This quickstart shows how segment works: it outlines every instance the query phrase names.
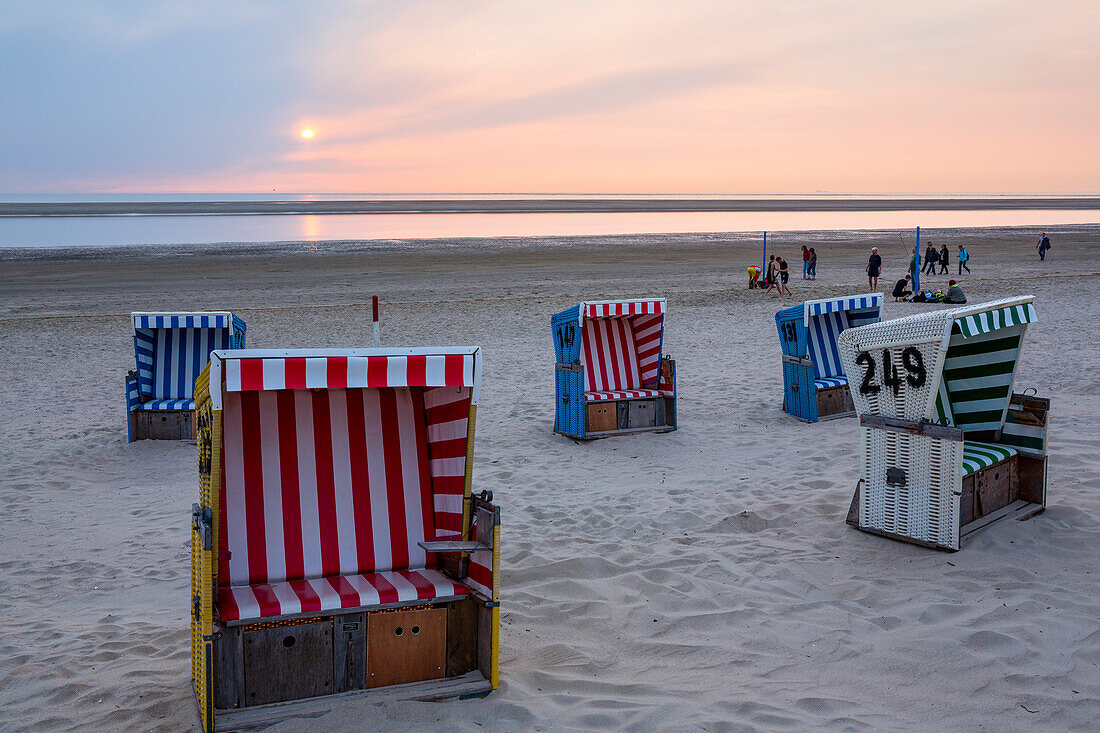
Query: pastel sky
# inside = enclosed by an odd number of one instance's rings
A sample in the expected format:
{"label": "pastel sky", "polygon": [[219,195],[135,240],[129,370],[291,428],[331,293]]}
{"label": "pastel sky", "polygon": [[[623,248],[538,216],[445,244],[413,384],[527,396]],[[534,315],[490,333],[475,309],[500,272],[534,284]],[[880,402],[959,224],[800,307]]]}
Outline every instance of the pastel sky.
{"label": "pastel sky", "polygon": [[694,192],[751,193],[846,192],[1097,192],[1100,184],[1100,1],[1004,0],[895,2],[882,0],[606,1],[502,1],[264,2],[7,0],[0,11],[0,192]]}

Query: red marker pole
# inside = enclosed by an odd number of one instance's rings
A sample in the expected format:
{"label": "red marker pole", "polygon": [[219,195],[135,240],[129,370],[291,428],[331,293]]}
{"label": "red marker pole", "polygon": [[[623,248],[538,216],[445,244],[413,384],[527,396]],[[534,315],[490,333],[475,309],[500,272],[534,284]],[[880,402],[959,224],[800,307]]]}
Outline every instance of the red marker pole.
{"label": "red marker pole", "polygon": [[378,301],[378,296],[372,296],[373,326],[373,333],[374,347],[378,348],[380,345],[379,314]]}

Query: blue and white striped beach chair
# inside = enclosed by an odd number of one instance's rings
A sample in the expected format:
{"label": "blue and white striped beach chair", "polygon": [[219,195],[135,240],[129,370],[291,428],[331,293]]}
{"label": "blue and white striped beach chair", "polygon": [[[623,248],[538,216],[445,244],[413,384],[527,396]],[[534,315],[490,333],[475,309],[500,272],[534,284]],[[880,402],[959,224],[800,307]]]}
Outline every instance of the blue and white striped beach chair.
{"label": "blue and white striped beach chair", "polygon": [[128,374],[126,382],[128,441],[143,439],[185,439],[195,437],[194,408],[194,381],[209,361],[210,352],[216,349],[234,349],[245,348],[246,323],[229,311],[215,312],[133,312],[132,319],[136,369]]}
{"label": "blue and white striped beach chair", "polygon": [[854,414],[848,383],[837,346],[837,339],[844,330],[879,321],[883,296],[880,292],[862,295],[807,301],[803,304],[779,311],[775,317],[783,354],[784,390],[784,411],[810,423],[826,417],[837,417]]}
{"label": "blue and white striped beach chair", "polygon": [[853,381],[852,396],[861,421],[862,473],[847,522],[863,530],[924,545],[953,550],[970,533],[1006,517],[1027,519],[1045,508],[1048,399],[1014,393],[1019,352],[1026,329],[1036,318],[1031,295],[913,316],[844,331],[839,340],[841,358]]}

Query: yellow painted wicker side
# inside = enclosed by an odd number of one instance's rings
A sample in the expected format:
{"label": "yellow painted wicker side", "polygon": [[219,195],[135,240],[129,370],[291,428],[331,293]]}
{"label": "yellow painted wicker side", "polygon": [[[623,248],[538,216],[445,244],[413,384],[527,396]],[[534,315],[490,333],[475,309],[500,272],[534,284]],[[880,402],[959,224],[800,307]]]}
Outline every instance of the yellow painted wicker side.
{"label": "yellow painted wicker side", "polygon": [[[197,444],[199,477],[198,520],[193,516],[191,539],[191,644],[192,678],[203,730],[210,731],[214,730],[212,663],[213,604],[216,566],[217,518],[216,511],[220,472],[221,412],[213,410],[209,390],[209,364],[196,380],[195,390],[197,425]],[[201,529],[203,513],[211,519],[210,538],[204,538],[205,532]]]}

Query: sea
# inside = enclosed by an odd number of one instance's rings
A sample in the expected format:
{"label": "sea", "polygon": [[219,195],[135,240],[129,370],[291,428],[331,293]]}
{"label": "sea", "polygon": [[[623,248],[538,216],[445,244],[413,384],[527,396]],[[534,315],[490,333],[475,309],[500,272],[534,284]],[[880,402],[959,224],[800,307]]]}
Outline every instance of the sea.
{"label": "sea", "polygon": [[[115,246],[281,242],[372,241],[667,234],[891,230],[1011,227],[1043,228],[1065,225],[1100,224],[1097,194],[1060,194],[1054,197],[1029,194],[756,194],[455,194],[289,194],[273,192],[269,194],[0,194],[0,248],[111,247]],[[310,205],[319,202],[387,202],[404,213],[310,213]],[[732,211],[644,211],[649,202],[737,202]],[[476,210],[483,203],[548,201],[546,211],[505,212]],[[61,213],[70,204],[112,205],[110,215],[73,215]],[[607,202],[630,202],[630,211],[568,211]],[[280,213],[248,213],[250,203],[282,202]],[[190,213],[165,215],[157,212],[156,204],[186,204]],[[465,213],[439,212],[440,202],[465,201]],[[22,204],[40,204],[33,215],[7,213]],[[1057,209],[1045,206],[1044,199],[1059,199]],[[225,214],[226,203],[237,213]],[[817,210],[823,205],[839,210]]]}

